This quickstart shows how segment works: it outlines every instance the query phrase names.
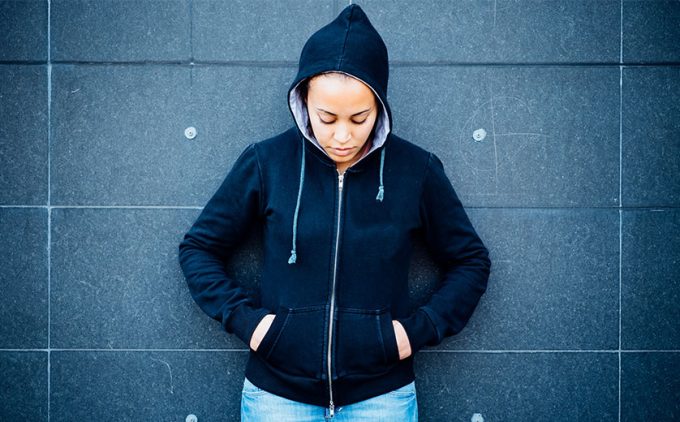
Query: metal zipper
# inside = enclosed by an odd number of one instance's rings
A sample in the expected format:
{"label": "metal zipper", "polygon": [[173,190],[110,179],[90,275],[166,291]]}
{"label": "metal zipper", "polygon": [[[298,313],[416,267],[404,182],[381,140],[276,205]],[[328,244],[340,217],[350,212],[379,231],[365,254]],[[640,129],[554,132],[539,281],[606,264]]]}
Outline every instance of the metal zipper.
{"label": "metal zipper", "polygon": [[333,418],[335,407],[333,399],[331,363],[332,337],[332,333],[334,314],[335,288],[337,269],[337,262],[339,242],[342,205],[342,194],[344,174],[339,174],[338,179],[339,183],[338,193],[339,191],[339,201],[337,222],[336,239],[334,262],[333,280],[331,294],[331,298],[328,337],[327,362],[328,373],[329,393],[330,397],[329,406],[330,417]]}

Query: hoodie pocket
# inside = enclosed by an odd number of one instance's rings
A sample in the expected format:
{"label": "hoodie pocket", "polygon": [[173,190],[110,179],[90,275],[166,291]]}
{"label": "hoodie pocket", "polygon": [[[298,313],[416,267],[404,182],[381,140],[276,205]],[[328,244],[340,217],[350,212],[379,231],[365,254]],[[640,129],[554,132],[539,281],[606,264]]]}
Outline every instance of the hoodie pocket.
{"label": "hoodie pocket", "polygon": [[346,375],[369,375],[383,373],[389,370],[399,359],[398,347],[392,321],[392,317],[389,308],[383,308],[374,310],[337,307],[336,326],[335,366],[337,377],[342,377]]}
{"label": "hoodie pocket", "polygon": [[276,315],[269,329],[265,334],[256,352],[273,368],[282,373],[316,379],[320,379],[322,371],[324,310],[324,304],[304,307],[292,308],[281,306],[277,309]]}

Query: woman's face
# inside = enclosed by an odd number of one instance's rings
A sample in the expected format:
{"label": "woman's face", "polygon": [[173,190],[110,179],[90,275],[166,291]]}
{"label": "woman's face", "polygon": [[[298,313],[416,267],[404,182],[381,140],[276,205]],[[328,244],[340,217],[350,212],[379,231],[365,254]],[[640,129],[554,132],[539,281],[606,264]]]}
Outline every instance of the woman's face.
{"label": "woman's face", "polygon": [[375,96],[370,88],[362,82],[354,78],[331,73],[314,77],[309,82],[307,101],[308,112],[313,132],[319,143],[336,163],[338,168],[342,172],[361,157],[368,146],[367,141],[372,130],[378,114],[378,110]]}

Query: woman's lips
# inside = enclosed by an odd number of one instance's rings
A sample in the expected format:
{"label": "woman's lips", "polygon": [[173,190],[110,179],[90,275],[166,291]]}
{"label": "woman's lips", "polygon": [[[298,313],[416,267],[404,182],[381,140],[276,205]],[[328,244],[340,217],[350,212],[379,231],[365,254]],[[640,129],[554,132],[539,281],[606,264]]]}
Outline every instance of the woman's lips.
{"label": "woman's lips", "polygon": [[349,148],[343,149],[333,148],[334,153],[339,156],[344,156],[349,155],[354,148]]}

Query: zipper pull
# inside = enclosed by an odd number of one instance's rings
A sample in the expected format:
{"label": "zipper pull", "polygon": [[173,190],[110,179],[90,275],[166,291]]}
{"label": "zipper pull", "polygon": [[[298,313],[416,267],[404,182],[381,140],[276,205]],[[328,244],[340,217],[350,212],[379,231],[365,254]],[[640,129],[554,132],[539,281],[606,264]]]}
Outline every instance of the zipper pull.
{"label": "zipper pull", "polygon": [[331,419],[334,415],[334,405],[332,400],[331,399],[329,407],[330,415]]}
{"label": "zipper pull", "polygon": [[339,174],[339,190],[341,191],[343,187],[344,174]]}

